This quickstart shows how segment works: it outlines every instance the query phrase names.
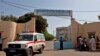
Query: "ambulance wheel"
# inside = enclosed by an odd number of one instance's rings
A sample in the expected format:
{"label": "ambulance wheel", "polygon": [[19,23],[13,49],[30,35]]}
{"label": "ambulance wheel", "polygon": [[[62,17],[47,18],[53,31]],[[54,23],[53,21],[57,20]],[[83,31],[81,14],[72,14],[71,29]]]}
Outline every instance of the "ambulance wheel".
{"label": "ambulance wheel", "polygon": [[42,50],[44,50],[45,46],[43,44],[42,46]]}
{"label": "ambulance wheel", "polygon": [[31,48],[30,47],[27,51],[27,55],[25,56],[33,56],[33,49]]}
{"label": "ambulance wheel", "polygon": [[44,45],[42,45],[42,47],[38,50],[40,54],[41,53],[42,53],[44,49]]}
{"label": "ambulance wheel", "polygon": [[41,48],[38,50],[40,55],[42,53],[42,49]]}

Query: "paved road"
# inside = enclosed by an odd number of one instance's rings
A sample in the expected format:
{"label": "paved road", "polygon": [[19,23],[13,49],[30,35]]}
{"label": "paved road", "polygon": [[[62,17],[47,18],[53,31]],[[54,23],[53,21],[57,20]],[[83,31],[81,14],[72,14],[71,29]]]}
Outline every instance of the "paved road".
{"label": "paved road", "polygon": [[[48,41],[45,49],[42,54],[36,54],[33,56],[100,56],[100,52],[83,52],[77,51],[73,49],[59,50],[54,50],[53,47],[53,42],[50,41],[49,43]],[[5,56],[5,53],[1,51],[0,52],[0,56]]]}

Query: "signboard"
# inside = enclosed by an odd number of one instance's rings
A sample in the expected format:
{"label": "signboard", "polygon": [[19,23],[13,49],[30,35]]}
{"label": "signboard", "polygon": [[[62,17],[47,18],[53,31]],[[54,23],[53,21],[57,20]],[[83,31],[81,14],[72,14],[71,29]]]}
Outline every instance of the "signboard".
{"label": "signboard", "polygon": [[35,15],[48,16],[72,16],[72,10],[54,10],[42,9],[35,9],[34,11]]}

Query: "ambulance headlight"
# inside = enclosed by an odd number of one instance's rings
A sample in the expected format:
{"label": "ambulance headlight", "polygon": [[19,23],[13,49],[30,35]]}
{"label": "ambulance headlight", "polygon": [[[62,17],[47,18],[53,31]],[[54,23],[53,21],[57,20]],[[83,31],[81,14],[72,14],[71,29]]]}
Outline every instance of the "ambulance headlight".
{"label": "ambulance headlight", "polygon": [[6,48],[9,48],[9,43],[7,43]]}
{"label": "ambulance headlight", "polygon": [[25,44],[21,44],[21,48],[26,48],[28,46]]}

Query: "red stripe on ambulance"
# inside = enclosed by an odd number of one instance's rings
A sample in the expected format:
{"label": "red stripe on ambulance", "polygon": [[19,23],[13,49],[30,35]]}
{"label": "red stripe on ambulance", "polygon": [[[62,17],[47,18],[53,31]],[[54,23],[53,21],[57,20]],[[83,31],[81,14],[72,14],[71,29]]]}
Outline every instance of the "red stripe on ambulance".
{"label": "red stripe on ambulance", "polygon": [[28,44],[37,43],[44,42],[46,41],[34,41],[36,42],[32,41],[27,43]]}

